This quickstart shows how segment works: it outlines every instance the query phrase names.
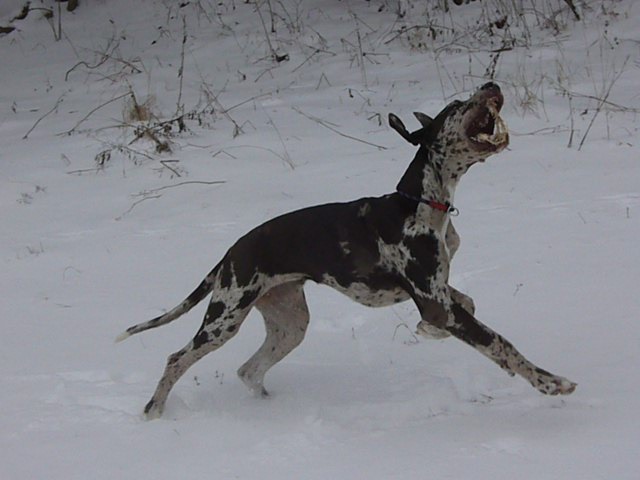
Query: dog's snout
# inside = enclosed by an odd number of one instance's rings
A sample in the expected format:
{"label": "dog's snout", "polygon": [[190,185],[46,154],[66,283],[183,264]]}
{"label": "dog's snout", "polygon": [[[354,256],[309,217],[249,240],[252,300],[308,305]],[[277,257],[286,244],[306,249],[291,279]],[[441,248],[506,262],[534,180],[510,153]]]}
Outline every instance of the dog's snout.
{"label": "dog's snout", "polygon": [[492,90],[496,92],[500,92],[500,88],[499,87],[496,83],[492,82],[489,82],[485,84],[479,89],[485,91]]}

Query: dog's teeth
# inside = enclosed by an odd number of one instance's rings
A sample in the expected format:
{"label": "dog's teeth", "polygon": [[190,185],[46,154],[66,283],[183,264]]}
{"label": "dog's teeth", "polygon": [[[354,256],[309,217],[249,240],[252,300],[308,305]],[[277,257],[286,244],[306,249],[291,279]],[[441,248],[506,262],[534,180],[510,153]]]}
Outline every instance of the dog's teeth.
{"label": "dog's teeth", "polygon": [[474,141],[482,143],[489,143],[493,145],[502,145],[507,140],[508,136],[505,132],[499,132],[493,135],[489,135],[485,133],[480,133],[476,136],[472,138]]}
{"label": "dog's teeth", "polygon": [[[488,143],[495,146],[503,148],[507,146],[509,137],[506,124],[499,114],[496,100],[489,100],[486,105],[487,110],[494,121],[493,133],[490,134],[482,132],[471,138],[471,140],[480,143]],[[482,122],[478,125],[482,127],[486,126],[486,122]],[[484,119],[488,121],[488,116]]]}

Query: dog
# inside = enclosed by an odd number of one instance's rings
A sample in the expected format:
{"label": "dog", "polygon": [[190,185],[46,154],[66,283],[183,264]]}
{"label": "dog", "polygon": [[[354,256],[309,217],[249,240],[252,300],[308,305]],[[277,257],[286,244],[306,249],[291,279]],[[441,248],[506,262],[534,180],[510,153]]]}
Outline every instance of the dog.
{"label": "dog", "polygon": [[417,326],[418,333],[429,338],[455,337],[471,346],[512,375],[519,374],[541,393],[552,395],[573,393],[577,384],[538,367],[524,357],[510,342],[474,318],[474,301],[448,284],[450,264],[461,242],[450,220],[457,211],[453,206],[455,189],[462,175],[472,166],[505,149],[509,142],[508,130],[499,114],[504,101],[499,85],[487,82],[466,101],[452,101],[434,119],[423,113],[414,114],[423,128],[410,133],[396,115],[389,114],[389,125],[409,142],[420,148],[393,193],[344,203],[330,203],[299,210],[271,219],[240,238],[193,292],[180,304],[166,314],[127,329],[117,340],[169,323],[190,310],[208,295],[212,294],[203,322],[193,338],[185,347],[169,356],[164,373],[144,410],[147,420],[161,416],[169,393],[177,381],[195,362],[223,345],[235,335],[252,307],[256,307],[264,317],[266,337],[261,347],[238,371],[239,378],[257,396],[267,396],[263,383],[266,372],[302,342],[309,322],[309,313],[302,285],[309,280],[332,287],[361,304],[375,308],[412,300],[422,317]]}

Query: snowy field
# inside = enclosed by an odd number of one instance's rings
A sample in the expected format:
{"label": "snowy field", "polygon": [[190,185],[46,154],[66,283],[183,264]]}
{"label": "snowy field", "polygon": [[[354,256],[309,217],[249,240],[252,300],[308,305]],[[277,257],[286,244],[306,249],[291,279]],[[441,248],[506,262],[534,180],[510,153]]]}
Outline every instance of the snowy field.
{"label": "snowy field", "polygon": [[[256,5],[227,1],[84,1],[60,21],[54,2],[32,1],[32,8],[54,5],[54,19],[45,20],[40,9],[11,22],[20,12],[23,0],[0,1],[0,25],[17,29],[0,38],[0,479],[640,479],[640,4],[632,1],[576,1],[582,20],[577,21],[564,2],[522,2],[540,5],[527,24],[494,29],[483,44],[459,31],[484,14],[482,5],[431,9],[432,29],[414,28],[424,17],[421,2],[286,0]],[[183,300],[238,237],[273,215],[324,202],[391,193],[416,150],[385,125],[389,111],[417,129],[411,111],[434,114],[454,98],[466,99],[492,72],[507,98],[503,115],[511,130],[511,147],[474,168],[462,180],[455,199],[462,245],[454,261],[451,283],[475,299],[478,318],[511,340],[532,362],[579,383],[568,398],[545,397],[457,340],[418,340],[416,308],[409,303],[382,309],[360,307],[333,290],[309,283],[305,288],[313,319],[305,342],[266,376],[270,399],[253,399],[234,373],[263,341],[262,319],[254,311],[233,341],[195,365],[171,391],[164,417],[148,423],[140,415],[164,368],[166,356],[182,347],[200,326],[205,304],[171,325],[114,345],[114,339],[125,328],[158,315]],[[185,116],[187,132],[136,139],[135,128]],[[535,24],[551,3],[564,9],[548,23]],[[154,152],[165,140],[171,151]]]}

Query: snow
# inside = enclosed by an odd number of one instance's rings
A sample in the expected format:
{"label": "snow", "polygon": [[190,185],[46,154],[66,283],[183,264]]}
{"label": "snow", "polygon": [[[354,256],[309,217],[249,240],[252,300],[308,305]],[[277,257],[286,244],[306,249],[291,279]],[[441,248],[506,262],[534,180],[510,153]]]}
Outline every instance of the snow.
{"label": "snow", "polygon": [[[276,214],[315,204],[391,192],[415,151],[383,122],[394,111],[412,129],[414,109],[433,115],[452,98],[466,98],[481,82],[491,56],[485,50],[443,49],[438,54],[389,40],[397,16],[379,2],[283,1],[299,31],[288,31],[281,18],[271,41],[290,61],[273,64],[255,6],[241,2],[193,2],[182,8],[168,2],[84,1],[74,14],[63,13],[63,39],[54,42],[52,28],[35,12],[13,24],[18,30],[0,38],[0,216],[0,291],[0,479],[200,478],[409,479],[417,478],[638,479],[640,414],[640,343],[637,240],[640,235],[640,168],[638,152],[639,7],[636,1],[601,2],[561,34],[533,31],[531,45],[502,53],[495,76],[507,97],[503,115],[511,131],[510,149],[469,171],[457,191],[455,223],[463,241],[453,265],[452,283],[475,299],[478,318],[508,338],[533,362],[579,383],[573,396],[545,398],[519,378],[512,378],[456,339],[428,341],[412,335],[419,318],[411,303],[377,310],[358,306],[328,287],[306,285],[312,320],[306,341],[267,375],[268,400],[253,399],[234,372],[257,349],[264,335],[259,314],[251,313],[237,338],[193,367],[171,392],[163,418],[146,423],[140,414],[163,370],[166,356],[186,344],[201,322],[204,303],[173,324],[114,345],[113,338],[125,328],[172,308],[192,290],[239,235]],[[114,154],[104,168],[95,170],[94,156],[112,145],[127,145],[132,133],[110,127],[122,123],[124,99],[99,108],[77,127],[78,133],[63,136],[95,108],[133,88],[139,101],[148,98],[161,119],[173,118],[180,90],[178,73],[184,14],[187,28],[182,97],[186,110],[197,107],[204,85],[219,96],[210,128],[198,128],[173,139],[173,152],[152,159]],[[0,7],[0,25],[9,24],[24,2],[5,0]],[[113,58],[91,70],[104,50],[140,69],[138,75]],[[612,88],[580,151],[579,144],[599,103]],[[360,69],[356,45],[358,31],[369,55]],[[235,137],[233,122],[219,111],[238,105],[228,113],[243,131]],[[132,143],[138,151],[151,152],[152,143]],[[470,4],[463,14],[474,15],[481,6]],[[572,121],[575,129],[572,148],[567,148]],[[561,86],[575,93],[571,105]]]}

